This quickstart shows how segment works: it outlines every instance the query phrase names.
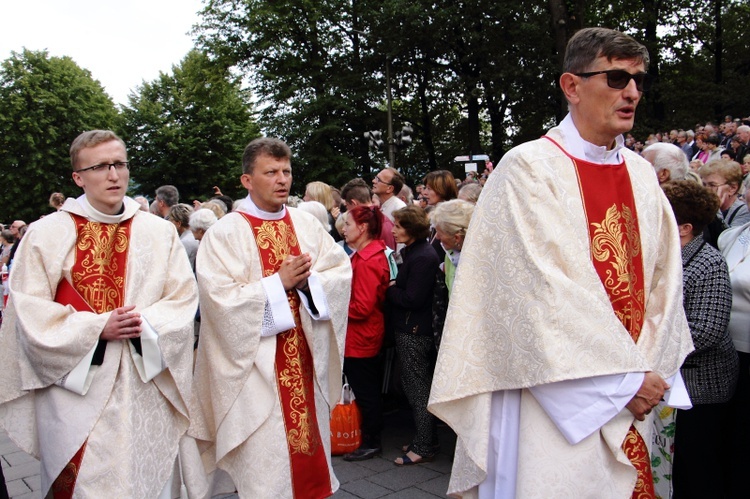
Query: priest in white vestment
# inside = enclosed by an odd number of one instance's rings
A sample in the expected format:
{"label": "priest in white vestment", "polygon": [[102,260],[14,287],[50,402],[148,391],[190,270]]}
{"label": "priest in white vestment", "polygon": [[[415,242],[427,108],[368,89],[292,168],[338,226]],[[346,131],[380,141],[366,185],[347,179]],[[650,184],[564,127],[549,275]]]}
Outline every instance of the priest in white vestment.
{"label": "priest in white vestment", "polygon": [[96,130],[82,133],[70,146],[74,181],[85,191],[81,197],[67,199],[61,210],[31,224],[18,250],[10,280],[10,297],[0,337],[0,420],[13,441],[25,451],[41,460],[41,496],[68,497],[178,497],[181,488],[172,481],[180,477],[177,457],[179,442],[189,426],[188,408],[191,395],[193,317],[197,308],[197,288],[186,254],[172,224],[142,211],[139,204],[125,196],[129,175],[125,145],[113,132]]}
{"label": "priest in white vestment", "polygon": [[216,222],[202,238],[196,264],[201,300],[201,330],[195,374],[195,417],[189,433],[199,441],[207,471],[222,470],[230,475],[241,497],[328,497],[339,487],[330,463],[330,412],[340,392],[351,275],[350,260],[313,216],[285,205],[292,183],[291,150],[278,139],[262,138],[249,143],[244,153],[242,182],[249,194],[235,211]]}
{"label": "priest in white vestment", "polygon": [[432,387],[429,409],[453,428],[458,436],[449,491],[454,496],[513,498],[603,498],[654,497],[647,445],[651,445],[651,411],[662,398],[681,407],[691,406],[678,371],[693,346],[682,306],[681,252],[676,224],[650,164],[623,147],[622,133],[631,129],[637,104],[649,82],[647,49],[627,35],[607,29],[592,28],[579,31],[569,42],[561,84],[571,113],[544,137],[510,150],[490,176],[479,200],[466,237],[451,299]]}

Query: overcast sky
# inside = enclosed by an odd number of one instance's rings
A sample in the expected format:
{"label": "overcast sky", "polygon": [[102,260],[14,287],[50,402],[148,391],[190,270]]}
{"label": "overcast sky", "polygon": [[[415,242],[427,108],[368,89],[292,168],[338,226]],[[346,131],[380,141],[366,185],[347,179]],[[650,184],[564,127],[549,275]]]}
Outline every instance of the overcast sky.
{"label": "overcast sky", "polygon": [[120,0],[116,1],[88,0],[0,0],[0,61],[9,58],[12,51],[20,52],[24,47],[31,50],[47,50],[50,56],[69,56],[81,67],[89,70],[117,104],[126,104],[128,94],[144,81],[153,81],[160,72],[170,72],[173,64],[178,64],[194,44],[188,32],[199,19],[197,13],[202,7],[202,0]]}

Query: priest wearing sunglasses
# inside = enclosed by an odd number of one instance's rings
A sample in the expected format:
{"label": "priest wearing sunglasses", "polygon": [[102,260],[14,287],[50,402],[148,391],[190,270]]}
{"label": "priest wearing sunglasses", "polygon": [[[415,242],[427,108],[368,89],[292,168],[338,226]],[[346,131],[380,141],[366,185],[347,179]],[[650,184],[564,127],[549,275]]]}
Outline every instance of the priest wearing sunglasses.
{"label": "priest wearing sunglasses", "polygon": [[647,49],[631,37],[611,29],[586,28],[573,35],[566,50],[560,85],[569,106],[569,114],[543,137],[508,151],[488,180],[467,231],[453,296],[471,298],[451,300],[430,396],[430,410],[454,429],[459,436],[448,493],[484,497],[655,497],[649,451],[652,410],[662,399],[685,409],[691,406],[678,369],[693,347],[682,305],[681,256],[677,226],[650,164],[624,147],[623,134],[632,129],[637,106],[650,85]]}

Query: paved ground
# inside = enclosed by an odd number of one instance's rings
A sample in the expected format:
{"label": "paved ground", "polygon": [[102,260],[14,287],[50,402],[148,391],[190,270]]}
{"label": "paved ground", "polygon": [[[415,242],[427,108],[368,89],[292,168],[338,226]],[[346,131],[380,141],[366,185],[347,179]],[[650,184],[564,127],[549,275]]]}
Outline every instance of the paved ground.
{"label": "paved ground", "polygon": [[[406,410],[392,412],[386,416],[386,426],[383,436],[383,456],[357,463],[346,462],[340,457],[332,458],[335,472],[341,484],[341,488],[333,497],[337,499],[362,498],[366,499],[383,498],[425,499],[439,497],[445,497],[451,468],[455,437],[447,427],[439,426],[441,451],[433,462],[407,467],[396,467],[392,460],[401,455],[400,446],[409,443],[413,430],[410,413]],[[4,430],[0,430],[0,457],[10,497],[14,499],[40,498],[40,487],[39,462],[17,448],[10,440]],[[225,499],[238,497],[234,494]]]}

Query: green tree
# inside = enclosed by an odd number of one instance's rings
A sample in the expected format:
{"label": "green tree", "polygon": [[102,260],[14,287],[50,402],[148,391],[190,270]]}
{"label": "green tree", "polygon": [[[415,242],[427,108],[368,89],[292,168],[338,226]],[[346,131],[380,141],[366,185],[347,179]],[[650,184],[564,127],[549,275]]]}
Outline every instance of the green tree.
{"label": "green tree", "polygon": [[3,201],[0,205],[0,219],[4,222],[16,219],[23,219],[29,222],[50,211],[48,200],[51,193],[58,191],[68,196],[79,195],[80,191],[71,179],[71,168],[68,151],[72,140],[83,131],[91,129],[118,129],[118,113],[112,101],[99,82],[93,79],[89,71],[81,68],[70,57],[50,57],[46,51],[24,50],[20,53],[14,52],[2,64],[0,71],[0,184],[3,188]]}
{"label": "green tree", "polygon": [[345,0],[286,0],[275,2],[256,0],[214,0],[204,9],[202,26],[199,30],[199,43],[214,56],[246,73],[253,92],[262,102],[260,114],[264,132],[287,141],[294,153],[295,192],[302,193],[306,182],[320,179],[338,186],[359,172],[369,172],[372,163],[367,157],[367,143],[362,136],[372,122],[367,113],[372,97],[367,93],[371,80],[363,76],[352,27],[352,10]]}
{"label": "green tree", "polygon": [[153,196],[155,189],[164,184],[171,184],[177,187],[183,202],[212,197],[212,186],[219,186],[225,194],[235,198],[244,194],[239,180],[242,173],[241,158],[245,146],[261,133],[253,116],[248,92],[242,90],[239,79],[224,66],[212,61],[202,52],[193,49],[169,74],[161,73],[154,81],[143,83],[129,98],[129,104],[123,108],[124,134],[132,161],[131,176],[137,193]]}

